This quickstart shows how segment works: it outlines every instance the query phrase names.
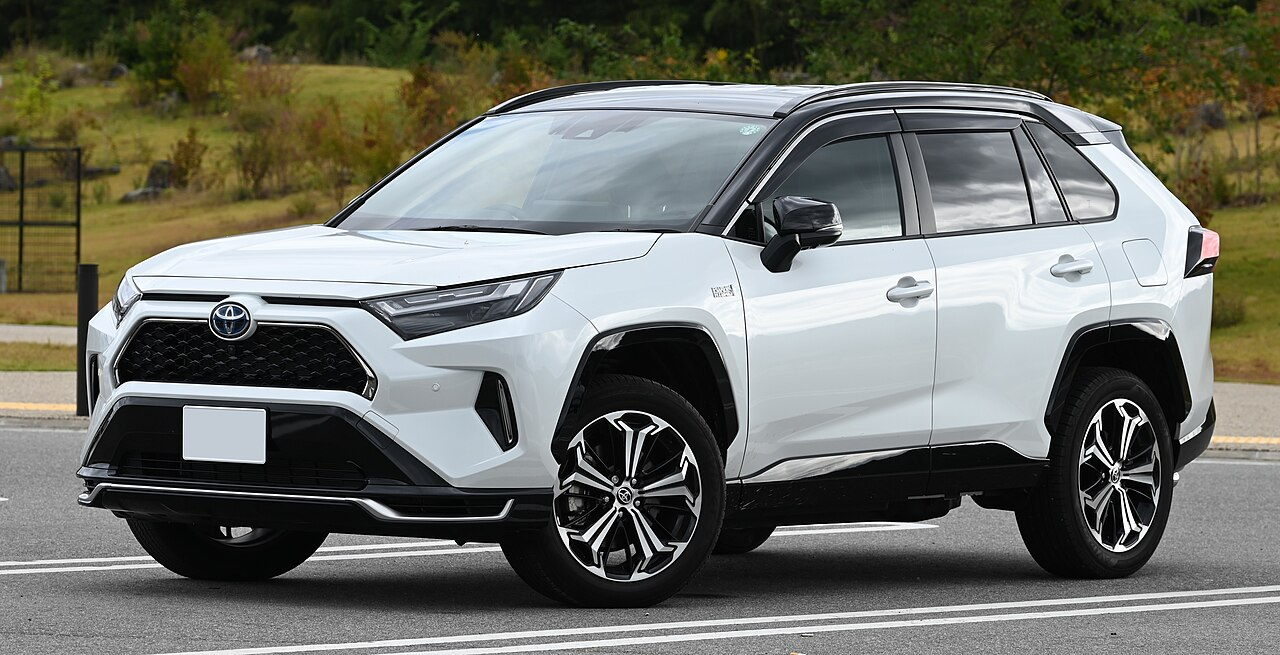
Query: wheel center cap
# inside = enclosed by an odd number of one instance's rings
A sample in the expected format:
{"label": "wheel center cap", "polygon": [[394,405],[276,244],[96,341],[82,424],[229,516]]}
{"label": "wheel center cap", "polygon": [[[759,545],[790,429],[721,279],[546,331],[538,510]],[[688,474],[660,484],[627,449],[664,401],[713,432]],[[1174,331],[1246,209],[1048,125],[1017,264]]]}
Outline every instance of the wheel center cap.
{"label": "wheel center cap", "polygon": [[1110,478],[1110,482],[1113,484],[1119,484],[1121,477],[1121,471],[1119,467],[1111,469]]}
{"label": "wheel center cap", "polygon": [[617,501],[621,504],[626,505],[630,504],[634,499],[634,494],[632,490],[626,487],[621,487],[616,492]]}

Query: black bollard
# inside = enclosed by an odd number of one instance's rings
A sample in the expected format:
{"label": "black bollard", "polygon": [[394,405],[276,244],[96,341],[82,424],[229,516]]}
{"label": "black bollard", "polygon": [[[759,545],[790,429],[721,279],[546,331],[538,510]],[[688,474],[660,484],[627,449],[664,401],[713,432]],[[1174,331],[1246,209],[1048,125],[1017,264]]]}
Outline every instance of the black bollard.
{"label": "black bollard", "polygon": [[97,264],[79,264],[77,268],[77,317],[76,412],[77,416],[89,416],[89,407],[86,368],[86,341],[89,321],[98,310],[99,273]]}

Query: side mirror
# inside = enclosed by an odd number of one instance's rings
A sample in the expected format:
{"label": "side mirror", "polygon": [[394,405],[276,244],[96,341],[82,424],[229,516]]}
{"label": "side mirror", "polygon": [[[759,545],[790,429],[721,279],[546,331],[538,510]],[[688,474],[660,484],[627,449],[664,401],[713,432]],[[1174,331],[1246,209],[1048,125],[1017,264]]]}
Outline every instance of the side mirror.
{"label": "side mirror", "polygon": [[761,254],[762,264],[773,273],[789,271],[793,260],[800,250],[828,245],[837,241],[842,233],[842,221],[837,207],[831,203],[812,198],[795,196],[783,196],[773,200],[775,216],[779,217],[779,232],[767,244]]}

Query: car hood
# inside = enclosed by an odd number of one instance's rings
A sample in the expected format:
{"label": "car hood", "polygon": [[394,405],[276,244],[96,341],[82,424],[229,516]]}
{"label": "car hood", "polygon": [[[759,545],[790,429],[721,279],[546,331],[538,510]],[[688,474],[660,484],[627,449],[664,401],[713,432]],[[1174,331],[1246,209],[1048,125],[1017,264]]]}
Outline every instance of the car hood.
{"label": "car hood", "polygon": [[135,266],[130,272],[135,278],[156,277],[208,278],[332,282],[442,287],[483,280],[632,259],[645,255],[660,236],[654,233],[584,233],[559,236],[469,232],[353,231],[321,226],[305,226],[194,243],[172,249]]}

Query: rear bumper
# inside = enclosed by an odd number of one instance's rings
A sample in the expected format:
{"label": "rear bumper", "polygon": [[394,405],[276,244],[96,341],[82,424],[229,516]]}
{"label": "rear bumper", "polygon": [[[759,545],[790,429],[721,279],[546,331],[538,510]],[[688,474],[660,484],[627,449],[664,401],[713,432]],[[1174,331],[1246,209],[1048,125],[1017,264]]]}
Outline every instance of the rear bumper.
{"label": "rear bumper", "polygon": [[1205,422],[1201,425],[1199,430],[1195,432],[1187,439],[1178,444],[1176,451],[1176,462],[1175,471],[1180,471],[1188,464],[1202,454],[1210,446],[1216,425],[1216,409],[1211,399]]}
{"label": "rear bumper", "polygon": [[268,411],[267,462],[263,465],[190,462],[181,457],[181,414],[184,400],[133,397],[119,400],[90,442],[86,464],[77,472],[87,488],[78,498],[80,505],[111,510],[121,517],[178,522],[291,529],[326,532],[445,538],[493,542],[512,531],[542,526],[550,515],[551,493],[548,489],[467,489],[451,486],[432,470],[360,416],[337,407],[256,403]]}

